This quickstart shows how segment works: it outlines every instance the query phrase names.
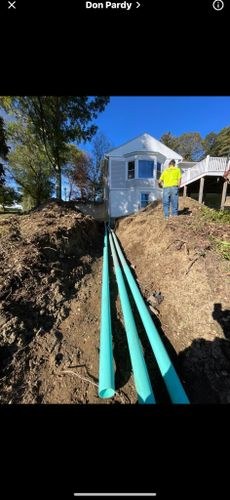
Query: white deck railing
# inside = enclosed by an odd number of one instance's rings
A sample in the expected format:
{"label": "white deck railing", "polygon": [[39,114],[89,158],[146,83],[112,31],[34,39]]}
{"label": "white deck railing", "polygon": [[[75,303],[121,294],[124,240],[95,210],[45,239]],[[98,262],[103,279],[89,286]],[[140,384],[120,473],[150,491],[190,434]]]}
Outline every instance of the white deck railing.
{"label": "white deck railing", "polygon": [[220,174],[222,176],[226,169],[226,157],[212,157],[208,156],[200,162],[199,162],[182,174],[181,187],[194,181],[197,180],[203,176],[206,175],[214,176]]}

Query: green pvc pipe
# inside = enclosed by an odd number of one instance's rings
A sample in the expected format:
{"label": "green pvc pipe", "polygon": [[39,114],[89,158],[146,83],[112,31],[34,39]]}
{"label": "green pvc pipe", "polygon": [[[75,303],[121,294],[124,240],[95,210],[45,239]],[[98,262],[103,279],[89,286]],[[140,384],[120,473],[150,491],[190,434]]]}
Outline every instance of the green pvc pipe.
{"label": "green pvc pipe", "polygon": [[114,242],[126,277],[135,302],[144,326],[147,334],[165,384],[172,402],[176,404],[190,404],[189,400],[186,394],[181,382],[171,361],[150,314],[129,267],[123,254],[114,231],[112,231]]}
{"label": "green pvc pipe", "polygon": [[112,338],[112,329],[111,322],[110,303],[109,280],[108,251],[108,235],[106,225],[105,228],[104,242],[103,255],[102,282],[101,307],[100,339],[99,373],[99,384],[98,393],[100,398],[109,398],[113,397],[115,392],[114,371],[113,359]]}
{"label": "green pvc pipe", "polygon": [[113,260],[116,277],[119,293],[121,305],[124,321],[128,344],[131,362],[133,370],[135,384],[138,396],[139,403],[144,404],[152,404],[156,403],[153,393],[149,376],[145,362],[141,344],[138,335],[135,322],[132,311],[123,277],[111,235],[109,235],[110,244]]}

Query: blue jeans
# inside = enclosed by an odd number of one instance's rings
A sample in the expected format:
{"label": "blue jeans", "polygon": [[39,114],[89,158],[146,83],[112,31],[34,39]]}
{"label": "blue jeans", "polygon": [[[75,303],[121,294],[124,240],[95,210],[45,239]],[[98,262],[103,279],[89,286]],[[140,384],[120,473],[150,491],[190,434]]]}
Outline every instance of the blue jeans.
{"label": "blue jeans", "polygon": [[177,186],[173,187],[163,188],[163,205],[164,217],[168,219],[169,213],[170,204],[171,202],[172,210],[172,216],[178,215],[178,192],[179,190]]}

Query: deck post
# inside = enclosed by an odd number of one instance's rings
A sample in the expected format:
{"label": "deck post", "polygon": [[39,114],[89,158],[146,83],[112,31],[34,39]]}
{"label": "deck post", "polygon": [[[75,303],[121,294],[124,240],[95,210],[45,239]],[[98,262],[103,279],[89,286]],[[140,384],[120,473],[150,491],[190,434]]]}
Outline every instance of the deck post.
{"label": "deck post", "polygon": [[185,185],[183,189],[183,197],[186,197],[187,195],[187,185]]}
{"label": "deck post", "polygon": [[200,181],[199,196],[199,200],[198,198],[199,203],[202,203],[203,199],[204,182],[204,177],[201,177]]}
{"label": "deck post", "polygon": [[224,210],[224,206],[225,204],[227,191],[228,181],[226,181],[228,180],[224,181],[222,190],[222,194],[221,203],[220,210]]}

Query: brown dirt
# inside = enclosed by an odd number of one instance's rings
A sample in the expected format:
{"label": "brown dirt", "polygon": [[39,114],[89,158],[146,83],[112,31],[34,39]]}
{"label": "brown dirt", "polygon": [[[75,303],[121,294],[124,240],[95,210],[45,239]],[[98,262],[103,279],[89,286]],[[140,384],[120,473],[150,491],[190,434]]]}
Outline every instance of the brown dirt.
{"label": "brown dirt", "polygon": [[180,197],[180,215],[166,222],[163,217],[161,204],[152,204],[137,214],[117,221],[117,234],[129,261],[132,265],[142,291],[146,299],[155,291],[160,291],[165,299],[157,307],[160,315],[152,315],[155,322],[183,380],[191,401],[195,403],[230,403],[230,306],[229,302],[230,292],[230,263],[217,252],[214,243],[214,238],[230,241],[230,225],[213,222],[207,222],[202,215],[202,206],[192,199]]}
{"label": "brown dirt", "polygon": [[[103,226],[90,217],[84,215],[67,203],[60,204],[54,201],[27,215],[15,216],[0,220],[0,332],[0,402],[5,403],[89,403],[112,404],[137,403],[137,397],[135,389],[115,277],[111,271],[111,306],[114,347],[116,394],[111,400],[99,400],[98,395],[98,374]],[[230,263],[217,253],[212,237],[230,241],[230,229],[228,225],[206,222],[201,213],[201,205],[188,198],[180,200],[182,214],[166,223],[163,219],[161,206],[151,205],[134,216],[127,217],[118,221],[117,234],[136,275],[145,299],[155,291],[161,292],[164,300],[155,306],[158,310],[153,316],[163,340],[184,383],[191,401],[195,403],[230,403],[230,312],[229,302],[230,274]],[[168,397],[139,316],[130,297],[154,392],[158,402],[168,402]]]}
{"label": "brown dirt", "polygon": [[[60,204],[54,201],[25,216],[15,216],[0,220],[0,296],[1,300],[0,311],[0,357],[1,361],[0,382],[0,402],[6,403],[117,403],[136,402],[136,395],[128,362],[129,375],[122,384],[116,383],[117,391],[113,400],[102,401],[97,396],[99,349],[100,306],[103,227],[92,218],[84,215],[69,204]],[[123,327],[113,310],[115,324],[119,326],[116,334],[122,336],[120,343],[122,348],[125,343]],[[128,370],[123,362],[122,374]],[[115,334],[115,353],[117,343]]]}

